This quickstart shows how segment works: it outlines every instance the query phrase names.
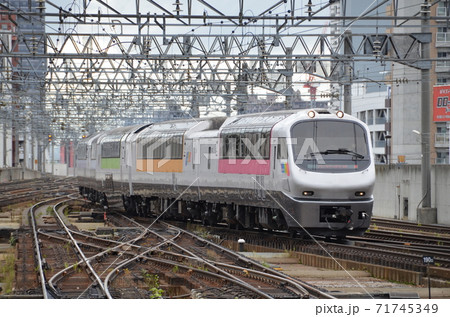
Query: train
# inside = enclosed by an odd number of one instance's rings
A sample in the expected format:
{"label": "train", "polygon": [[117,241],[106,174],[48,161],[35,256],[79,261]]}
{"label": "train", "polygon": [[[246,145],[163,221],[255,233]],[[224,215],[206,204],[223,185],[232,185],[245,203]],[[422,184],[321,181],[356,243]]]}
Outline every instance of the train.
{"label": "train", "polygon": [[343,112],[325,109],[305,109],[293,111],[281,111],[239,115],[228,117],[212,117],[184,119],[123,127],[95,134],[81,140],[77,146],[75,169],[81,195],[108,208],[110,202],[114,197],[121,200],[126,213],[132,216],[154,217],[187,221],[199,221],[207,225],[223,224],[234,229],[257,229],[275,232],[285,231],[294,236],[310,237],[316,235],[332,238],[344,238],[348,235],[363,235],[370,224],[374,198],[375,169],[369,129],[366,124],[354,117]]}

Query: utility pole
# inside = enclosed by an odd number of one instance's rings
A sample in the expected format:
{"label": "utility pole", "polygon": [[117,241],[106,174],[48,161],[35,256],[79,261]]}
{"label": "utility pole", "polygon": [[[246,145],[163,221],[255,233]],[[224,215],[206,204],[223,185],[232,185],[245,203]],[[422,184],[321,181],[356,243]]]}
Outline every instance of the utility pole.
{"label": "utility pole", "polygon": [[352,90],[351,83],[352,73],[351,61],[353,56],[351,46],[351,33],[348,29],[345,33],[344,46],[344,57],[346,61],[345,63],[344,70],[344,112],[351,115],[352,113],[351,88]]}
{"label": "utility pole", "polygon": [[437,212],[436,208],[431,208],[431,173],[430,154],[431,116],[430,100],[431,96],[430,74],[431,62],[429,61],[430,57],[430,49],[431,35],[429,31],[430,7],[429,0],[424,0],[421,9],[421,31],[422,35],[421,48],[421,55],[423,62],[421,66],[421,147],[422,159],[421,163],[422,189],[422,207],[417,209],[417,219],[419,223],[429,224],[429,223],[437,223]]}
{"label": "utility pole", "polygon": [[191,112],[191,116],[194,118],[199,118],[200,116],[199,104],[199,100],[198,96],[197,89],[196,87],[193,87],[192,92]]}
{"label": "utility pole", "polygon": [[285,94],[285,109],[289,110],[292,109],[292,100],[293,90],[292,86],[293,76],[293,68],[292,55],[293,51],[292,47],[287,47],[286,50],[286,88],[284,92]]}

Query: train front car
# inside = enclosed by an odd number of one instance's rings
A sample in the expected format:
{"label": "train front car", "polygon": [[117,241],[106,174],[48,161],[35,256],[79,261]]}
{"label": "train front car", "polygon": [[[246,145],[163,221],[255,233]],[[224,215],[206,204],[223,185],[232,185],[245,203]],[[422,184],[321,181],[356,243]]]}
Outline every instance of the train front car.
{"label": "train front car", "polygon": [[327,110],[311,110],[299,113],[286,119],[278,129],[279,140],[278,148],[280,163],[281,186],[283,195],[282,202],[284,216],[290,230],[303,235],[311,234],[342,238],[348,235],[362,235],[369,226],[372,214],[373,200],[373,188],[375,180],[375,171],[369,130],[365,124],[355,118],[340,111],[336,112],[331,112]]}

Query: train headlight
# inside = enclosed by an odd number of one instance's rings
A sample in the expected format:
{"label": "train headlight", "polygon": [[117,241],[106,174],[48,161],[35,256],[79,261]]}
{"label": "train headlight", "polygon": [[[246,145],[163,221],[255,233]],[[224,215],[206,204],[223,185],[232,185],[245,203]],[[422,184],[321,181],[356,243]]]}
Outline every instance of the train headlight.
{"label": "train headlight", "polygon": [[338,111],[337,110],[336,115],[338,118],[343,118],[344,116],[344,112],[342,111]]}
{"label": "train headlight", "polygon": [[312,191],[304,191],[302,192],[303,196],[313,196],[314,194],[314,192]]}
{"label": "train headlight", "polygon": [[307,112],[309,113],[307,113],[310,118],[314,118],[315,116],[315,111],[311,110],[309,111]]}
{"label": "train headlight", "polygon": [[356,193],[355,191],[355,196],[356,196],[360,197],[365,196],[365,192],[363,191],[357,191]]}

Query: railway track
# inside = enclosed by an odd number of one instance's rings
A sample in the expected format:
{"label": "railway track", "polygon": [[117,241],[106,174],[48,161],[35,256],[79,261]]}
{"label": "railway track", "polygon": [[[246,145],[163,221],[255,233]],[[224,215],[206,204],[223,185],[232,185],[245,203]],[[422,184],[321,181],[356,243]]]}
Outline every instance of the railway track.
{"label": "railway track", "polygon": [[[156,265],[155,261],[161,265],[160,261],[164,261],[166,267],[172,271],[177,271],[186,278],[186,274],[203,274],[207,272],[213,274],[229,287],[224,296],[259,298],[308,298],[310,295],[306,289],[296,281],[291,280],[273,272],[268,272],[269,270],[259,264],[215,244],[194,235],[182,229],[164,223],[153,225],[151,230],[144,227],[145,230],[150,231],[161,239],[161,243],[151,252],[152,258],[146,261]],[[218,296],[223,288],[216,285],[197,288],[191,291],[192,296],[199,297]],[[130,267],[135,272],[136,262],[140,258],[135,258],[123,264],[123,267]],[[110,278],[119,279],[126,279],[128,274],[113,272]],[[163,281],[169,281],[171,273],[166,270]],[[323,293],[319,296],[331,298]],[[129,219],[133,224],[143,226]],[[182,295],[178,294],[177,296],[189,296],[189,293]],[[206,288],[207,294],[203,293]]]}
{"label": "railway track", "polygon": [[443,225],[431,224],[427,225],[404,221],[399,220],[389,219],[375,217],[372,218],[371,229],[386,228],[386,230],[401,230],[405,232],[410,231],[417,233],[418,232],[425,234],[429,233],[432,236],[450,236],[450,227]]}
{"label": "railway track", "polygon": [[[60,199],[54,204],[51,215],[42,215],[44,211],[48,212],[51,201],[46,201],[29,209],[33,231],[38,281],[43,298],[236,298],[333,298],[326,293],[281,274],[226,249],[169,224],[159,223],[149,228],[121,216],[110,217],[110,221],[115,222],[120,233],[114,238],[100,238],[80,231],[66,222],[63,216],[67,202]],[[39,293],[36,288],[33,293]]]}
{"label": "railway track", "polygon": [[[348,268],[366,270],[378,270],[393,271],[392,276],[404,275],[409,277],[401,277],[400,282],[419,284],[427,273],[427,266],[423,262],[423,256],[434,256],[436,264],[430,271],[433,277],[438,280],[442,280],[442,284],[447,284],[450,274],[450,257],[449,248],[445,238],[430,242],[429,235],[422,236],[397,232],[391,232],[386,237],[379,231],[376,238],[369,234],[362,237],[348,237],[343,241],[326,241],[318,237],[314,240],[291,239],[287,234],[280,233],[254,232],[240,231],[211,227],[207,229],[212,236],[217,236],[224,240],[223,244],[231,248],[237,248],[237,239],[244,239],[249,249],[273,251],[283,251],[287,250],[296,253],[303,263],[316,263],[324,267],[336,269]],[[403,272],[410,272],[410,276]],[[386,279],[388,276],[379,276]],[[316,260],[310,260],[313,256]],[[414,243],[411,237],[415,238]],[[379,274],[374,271],[374,275]]]}
{"label": "railway track", "polygon": [[[40,295],[45,298],[150,298],[155,297],[178,298],[329,298],[328,294],[270,268],[191,233],[172,224],[158,222],[149,227],[149,223],[142,224],[121,215],[108,215],[108,220],[114,224],[111,237],[103,238],[84,232],[69,224],[63,215],[69,202],[56,205],[62,198],[56,198],[33,206],[31,214],[40,215],[34,221],[36,228],[32,235],[24,229],[19,232],[21,242],[18,247],[19,258],[17,279],[17,294]],[[272,249],[285,250],[336,260],[357,262],[363,265],[368,264],[413,272],[425,276],[427,268],[421,260],[424,255],[433,255],[438,266],[432,273],[436,279],[448,279],[450,267],[450,247],[445,227],[437,234],[430,230],[414,233],[412,229],[401,228],[386,230],[387,225],[382,227],[376,219],[375,223],[365,237],[349,237],[344,242],[319,240],[309,241],[291,238],[281,233],[249,232],[207,227],[207,230],[225,245],[231,247],[238,238],[244,238],[250,244]],[[36,255],[40,254],[40,261],[31,262],[28,255],[33,235]],[[49,206],[55,207],[49,215]]]}
{"label": "railway track", "polygon": [[0,185],[1,190],[0,193],[0,208],[20,203],[32,201],[38,201],[53,197],[56,195],[65,195],[77,192],[73,185],[73,178],[39,178],[39,179],[19,181],[18,182],[2,183]]}

